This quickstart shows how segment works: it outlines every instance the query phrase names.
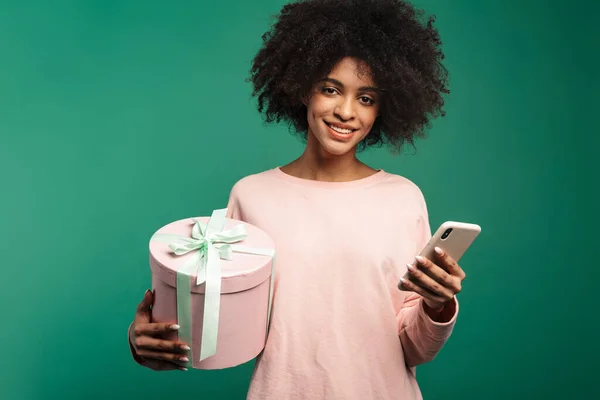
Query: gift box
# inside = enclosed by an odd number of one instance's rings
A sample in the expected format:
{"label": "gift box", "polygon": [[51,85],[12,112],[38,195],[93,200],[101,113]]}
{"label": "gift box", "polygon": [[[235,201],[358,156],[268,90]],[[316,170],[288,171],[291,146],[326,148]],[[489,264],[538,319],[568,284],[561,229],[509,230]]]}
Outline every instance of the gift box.
{"label": "gift box", "polygon": [[222,369],[236,366],[252,360],[263,350],[267,335],[271,309],[275,261],[274,242],[265,232],[250,224],[225,217],[227,209],[214,210],[211,217],[201,217],[179,220],[163,226],[152,237],[149,244],[152,285],[155,295],[152,311],[153,322],[164,322],[177,324],[181,327],[166,340],[182,340],[190,346],[188,368],[203,369]]}

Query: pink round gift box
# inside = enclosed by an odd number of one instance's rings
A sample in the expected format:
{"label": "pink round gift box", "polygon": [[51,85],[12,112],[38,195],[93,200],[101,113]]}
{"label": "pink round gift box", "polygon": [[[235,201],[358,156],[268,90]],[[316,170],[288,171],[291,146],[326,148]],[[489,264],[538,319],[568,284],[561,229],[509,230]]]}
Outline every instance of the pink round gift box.
{"label": "pink round gift box", "polygon": [[[192,350],[189,356],[191,365],[194,369],[220,369],[232,367],[245,363],[257,357],[264,348],[267,331],[267,319],[273,257],[233,252],[232,260],[220,260],[221,270],[221,295],[216,354],[199,362],[201,343],[205,284],[196,285],[196,274],[193,275],[190,281],[192,320]],[[177,323],[176,271],[194,252],[179,256],[171,253],[168,243],[151,240],[149,245],[150,251],[150,264],[152,275],[152,286],[155,293],[155,298],[152,313],[153,322]],[[264,249],[274,249],[274,242],[265,232],[250,224],[226,218],[225,231],[239,224],[244,224],[248,238],[234,244]],[[161,228],[156,232],[191,237],[194,220],[190,218],[173,222]],[[177,332],[173,332],[166,340],[177,340]],[[208,224],[209,217],[196,217],[199,221]]]}

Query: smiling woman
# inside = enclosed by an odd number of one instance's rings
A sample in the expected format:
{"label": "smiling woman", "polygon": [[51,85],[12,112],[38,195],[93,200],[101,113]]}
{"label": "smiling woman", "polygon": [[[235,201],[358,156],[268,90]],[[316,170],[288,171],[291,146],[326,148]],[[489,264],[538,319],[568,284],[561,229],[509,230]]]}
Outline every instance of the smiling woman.
{"label": "smiling woman", "polygon": [[[284,6],[272,32],[264,36],[265,44],[254,59],[251,77],[260,112],[265,111],[267,121],[286,120],[307,139],[303,154],[288,164],[242,178],[232,188],[228,203],[229,217],[257,226],[274,238],[278,259],[274,282],[271,328],[263,353],[258,357],[248,396],[250,400],[308,399],[312,400],[415,399],[421,398],[413,367],[433,360],[452,332],[458,312],[457,294],[465,275],[461,267],[443,252],[431,260],[415,261],[415,255],[431,237],[426,202],[418,186],[406,178],[370,167],[357,159],[358,149],[385,143],[397,149],[422,133],[431,116],[442,112],[442,93],[447,92],[438,35],[431,22],[423,23],[418,12],[406,2],[390,0],[308,0]],[[161,334],[171,329],[168,325],[151,323],[152,293],[146,293],[130,330],[131,349],[136,362],[158,371],[179,368],[188,360],[186,343],[165,340]],[[415,286],[398,285],[403,274],[410,275]],[[427,281],[418,269],[426,266],[434,278]]]}
{"label": "smiling woman", "polygon": [[[0,400],[161,399],[244,400],[251,381],[253,399],[401,400],[418,398],[451,400],[600,399],[598,380],[598,286],[600,270],[596,265],[600,198],[593,182],[598,181],[600,140],[596,110],[600,109],[600,54],[590,50],[598,47],[600,0],[542,1],[421,0],[416,3],[437,14],[454,95],[447,98],[448,119],[436,120],[428,140],[416,140],[417,154],[407,147],[398,158],[384,148],[359,154],[361,160],[381,171],[361,180],[332,164],[310,164],[292,177],[275,167],[301,155],[305,145],[288,133],[286,123],[265,128],[248,94],[253,84],[244,82],[271,15],[291,0],[229,1],[58,0],[54,1],[0,1],[0,204],[2,271],[0,352],[4,360],[0,374]],[[149,282],[148,239],[158,226],[188,215],[202,215],[226,204],[232,185],[242,177],[273,167],[273,171],[245,179],[233,192],[231,205],[242,220],[255,220],[282,244],[275,305],[277,316],[254,375],[255,361],[223,371],[153,372],[150,366],[178,367],[167,358],[188,353],[156,346],[163,338],[144,307],[133,325],[145,333],[135,344],[140,355],[156,352],[156,363],[134,364],[125,335]],[[295,97],[322,89],[321,96],[349,96],[348,88],[326,80],[352,43],[374,43],[362,48],[367,55],[387,46],[392,51],[368,62],[377,88],[380,113],[373,127],[390,114],[407,115],[406,126],[417,120],[401,100],[432,98],[408,95],[438,88],[431,78],[427,27],[411,35],[407,18],[386,0],[319,2],[292,5],[272,33],[256,69],[270,84],[263,110],[293,109],[308,133],[307,107]],[[417,369],[418,386],[408,364],[420,362],[414,339],[449,331],[445,325],[417,332],[427,316],[414,313],[416,301],[398,289],[393,271],[412,261],[420,240],[414,239],[425,225],[415,188],[391,173],[409,176],[426,194],[432,228],[447,219],[475,220],[486,231],[460,262],[468,275],[460,295],[457,329],[434,361]],[[313,67],[331,58],[337,61],[313,79]],[[408,57],[409,41],[424,57]],[[357,25],[354,21],[378,20],[383,24]],[[390,37],[377,43],[369,39],[379,34]],[[380,77],[399,77],[395,86]]]}

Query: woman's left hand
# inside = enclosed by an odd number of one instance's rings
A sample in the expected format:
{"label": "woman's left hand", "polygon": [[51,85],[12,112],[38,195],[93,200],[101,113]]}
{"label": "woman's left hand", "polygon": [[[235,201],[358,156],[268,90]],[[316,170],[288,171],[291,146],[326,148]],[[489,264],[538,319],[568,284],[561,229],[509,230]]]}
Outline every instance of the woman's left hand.
{"label": "woman's left hand", "polygon": [[436,248],[436,257],[435,264],[432,260],[418,256],[416,258],[416,265],[407,264],[409,279],[402,279],[398,289],[406,291],[412,291],[422,296],[424,301],[431,309],[436,310],[440,309],[449,302],[453,300],[455,295],[462,290],[462,283],[466,276],[465,273],[455,260],[439,248]]}

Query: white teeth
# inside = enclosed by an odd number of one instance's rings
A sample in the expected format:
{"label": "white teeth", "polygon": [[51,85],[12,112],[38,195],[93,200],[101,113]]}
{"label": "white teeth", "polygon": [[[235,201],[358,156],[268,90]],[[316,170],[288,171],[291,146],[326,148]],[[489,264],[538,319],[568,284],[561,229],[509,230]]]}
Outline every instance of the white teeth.
{"label": "white teeth", "polygon": [[342,134],[348,134],[352,132],[354,130],[349,129],[345,129],[334,126],[335,125],[328,124],[329,127],[335,131]]}

